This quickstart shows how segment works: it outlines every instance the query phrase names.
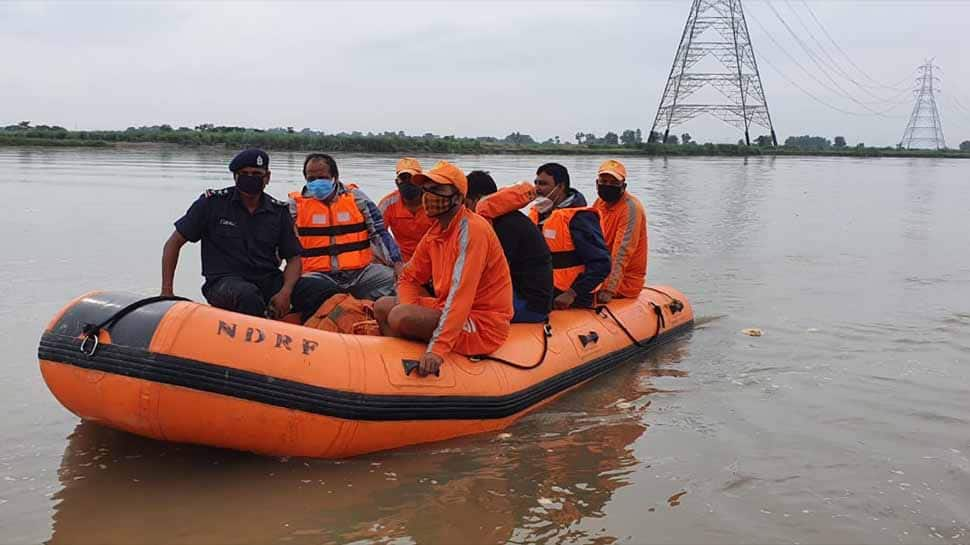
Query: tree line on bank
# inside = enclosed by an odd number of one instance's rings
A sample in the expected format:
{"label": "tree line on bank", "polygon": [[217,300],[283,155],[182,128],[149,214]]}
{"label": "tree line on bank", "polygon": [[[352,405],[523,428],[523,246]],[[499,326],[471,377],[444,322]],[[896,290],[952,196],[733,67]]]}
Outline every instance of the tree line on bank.
{"label": "tree line on bank", "polygon": [[[300,130],[290,127],[264,129],[208,124],[175,128],[169,125],[130,127],[122,131],[72,131],[60,126],[32,125],[29,120],[0,127],[0,145],[104,146],[119,143],[159,143],[198,146],[220,145],[233,148],[257,146],[275,150],[302,151],[324,149],[343,152],[393,153],[410,152],[441,153],[582,153],[613,150],[636,154],[697,155],[755,155],[765,153],[800,152],[850,154],[874,154],[878,151],[899,151],[898,147],[872,148],[860,143],[850,148],[843,136],[836,136],[831,140],[825,137],[805,135],[788,137],[779,148],[773,147],[771,137],[767,135],[757,136],[749,147],[740,139],[737,144],[700,144],[688,133],[668,136],[664,142],[661,134],[651,131],[645,143],[640,129],[628,129],[618,132],[608,132],[601,137],[593,133],[578,132],[574,135],[576,143],[561,142],[559,136],[540,141],[527,134],[512,132],[504,138],[443,136],[427,132],[421,136],[389,131],[379,133],[354,131],[331,134],[305,128]],[[960,152],[970,152],[970,141],[963,141],[959,147]]]}

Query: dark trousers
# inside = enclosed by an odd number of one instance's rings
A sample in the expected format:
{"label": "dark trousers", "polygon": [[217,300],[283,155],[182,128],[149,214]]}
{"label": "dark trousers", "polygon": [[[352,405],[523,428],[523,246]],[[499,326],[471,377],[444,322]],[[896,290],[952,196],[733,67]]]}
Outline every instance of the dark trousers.
{"label": "dark trousers", "polygon": [[[215,307],[254,316],[265,317],[269,300],[283,287],[283,274],[281,273],[260,278],[245,278],[241,276],[225,276],[206,280],[202,288],[202,292],[209,304]],[[293,310],[300,313],[304,322],[325,301],[337,292],[329,282],[308,277],[302,277],[295,285],[291,299]]]}

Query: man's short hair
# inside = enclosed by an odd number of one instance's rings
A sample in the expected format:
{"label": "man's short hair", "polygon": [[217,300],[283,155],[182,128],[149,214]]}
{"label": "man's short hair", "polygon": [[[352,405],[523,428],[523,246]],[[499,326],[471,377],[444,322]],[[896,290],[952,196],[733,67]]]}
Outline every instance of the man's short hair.
{"label": "man's short hair", "polygon": [[339,178],[339,172],[337,164],[334,158],[328,154],[320,153],[311,153],[305,157],[303,168],[303,175],[306,176],[308,164],[312,161],[319,160],[325,161],[329,166],[330,172],[334,179]]}
{"label": "man's short hair", "polygon": [[566,167],[558,163],[551,162],[542,165],[537,169],[536,174],[546,174],[552,177],[557,185],[563,185],[565,189],[570,189],[570,179],[568,171]]}
{"label": "man's short hair", "polygon": [[497,186],[493,179],[487,171],[476,170],[468,173],[466,176],[468,183],[468,191],[466,197],[470,199],[474,199],[497,192]]}

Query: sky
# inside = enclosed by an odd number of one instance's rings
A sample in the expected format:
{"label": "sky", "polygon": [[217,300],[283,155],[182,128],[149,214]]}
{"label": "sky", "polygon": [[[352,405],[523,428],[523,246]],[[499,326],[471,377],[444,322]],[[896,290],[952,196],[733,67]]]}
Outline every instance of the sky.
{"label": "sky", "polygon": [[[596,133],[651,128],[690,7],[690,0],[599,2],[540,1],[328,2],[57,2],[0,0],[0,49],[4,54],[0,91],[0,125],[26,120],[80,129],[113,129],[166,123],[176,127],[208,123],[266,128],[289,126],[327,131],[385,131],[503,137],[514,130],[542,139],[556,136],[572,141],[576,132]],[[844,136],[850,144],[889,145],[899,142],[912,108],[911,86],[917,67],[930,57],[940,68],[939,106],[949,147],[970,139],[970,68],[967,35],[970,1],[898,0],[745,0],[744,7],[771,114],[779,139],[794,135]],[[696,141],[735,142],[741,135],[735,128],[713,119],[696,119],[671,132],[689,132]],[[844,56],[810,16],[813,12]],[[823,66],[818,66],[804,47],[812,50]]]}

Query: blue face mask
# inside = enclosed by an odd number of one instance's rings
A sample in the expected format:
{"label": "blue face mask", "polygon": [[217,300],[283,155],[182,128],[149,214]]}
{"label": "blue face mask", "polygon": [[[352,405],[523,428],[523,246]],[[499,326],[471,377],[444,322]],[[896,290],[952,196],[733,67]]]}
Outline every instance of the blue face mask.
{"label": "blue face mask", "polygon": [[311,180],[306,184],[307,192],[309,195],[317,199],[324,200],[332,194],[335,188],[335,184],[334,180],[327,178]]}

